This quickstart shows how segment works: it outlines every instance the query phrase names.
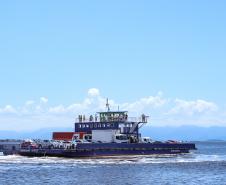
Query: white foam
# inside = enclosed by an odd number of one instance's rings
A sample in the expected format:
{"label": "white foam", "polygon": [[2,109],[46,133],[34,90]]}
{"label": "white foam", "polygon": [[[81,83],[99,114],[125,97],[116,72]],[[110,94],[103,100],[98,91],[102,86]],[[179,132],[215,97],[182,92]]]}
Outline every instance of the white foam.
{"label": "white foam", "polygon": [[194,162],[192,163],[205,162],[215,162],[226,161],[226,155],[217,155],[195,154],[186,154],[184,155],[172,155],[140,156],[120,156],[114,157],[96,158],[92,158],[88,159],[88,158],[83,159],[79,158],[80,159],[70,158],[46,157],[27,157],[16,155],[0,156],[0,165],[1,163],[8,164],[6,163],[13,164],[11,163],[24,164],[62,164],[74,165],[81,164],[89,164],[93,165],[98,164],[128,164],[135,163],[139,164],[158,163],[189,163]]}

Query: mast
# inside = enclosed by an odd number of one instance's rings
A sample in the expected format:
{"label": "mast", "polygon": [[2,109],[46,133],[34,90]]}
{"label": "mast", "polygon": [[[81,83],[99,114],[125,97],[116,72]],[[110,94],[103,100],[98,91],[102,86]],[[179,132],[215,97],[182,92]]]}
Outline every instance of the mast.
{"label": "mast", "polygon": [[108,97],[106,100],[106,106],[108,113],[110,110],[110,106],[108,101]]}

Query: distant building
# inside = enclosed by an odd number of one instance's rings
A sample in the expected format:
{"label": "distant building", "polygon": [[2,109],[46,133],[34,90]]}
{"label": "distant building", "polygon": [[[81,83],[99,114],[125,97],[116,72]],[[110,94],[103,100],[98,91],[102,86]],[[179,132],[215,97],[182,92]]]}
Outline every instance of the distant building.
{"label": "distant building", "polygon": [[0,152],[4,152],[2,153],[6,155],[12,154],[16,154],[18,153],[20,149],[20,145],[22,141],[20,140],[0,140]]}

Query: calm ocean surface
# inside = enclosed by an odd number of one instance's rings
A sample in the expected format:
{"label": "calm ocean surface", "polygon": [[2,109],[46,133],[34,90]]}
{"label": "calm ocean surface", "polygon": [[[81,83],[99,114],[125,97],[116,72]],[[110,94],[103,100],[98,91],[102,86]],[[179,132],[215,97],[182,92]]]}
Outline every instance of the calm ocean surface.
{"label": "calm ocean surface", "polygon": [[108,159],[104,158],[100,159],[78,159],[52,158],[30,158],[18,156],[0,156],[0,185],[49,184],[57,185],[64,184],[64,185],[71,184],[93,185],[108,184],[126,185],[139,184],[154,184],[168,185],[189,184],[214,185],[226,185],[226,142],[196,142],[198,150],[190,154],[174,156],[151,156],[117,157]]}

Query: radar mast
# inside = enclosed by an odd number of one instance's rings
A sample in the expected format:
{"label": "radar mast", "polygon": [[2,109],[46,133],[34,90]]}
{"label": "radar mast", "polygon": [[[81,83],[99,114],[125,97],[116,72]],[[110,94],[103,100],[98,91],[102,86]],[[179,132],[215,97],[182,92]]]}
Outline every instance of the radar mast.
{"label": "radar mast", "polygon": [[108,97],[106,100],[106,107],[108,112],[110,112],[110,106],[108,101]]}

